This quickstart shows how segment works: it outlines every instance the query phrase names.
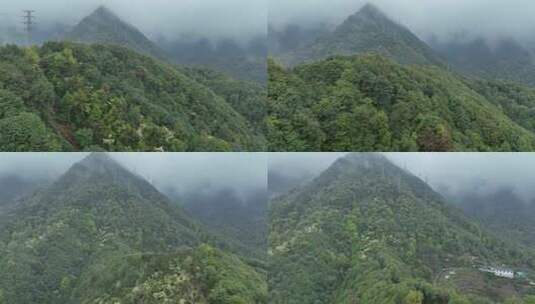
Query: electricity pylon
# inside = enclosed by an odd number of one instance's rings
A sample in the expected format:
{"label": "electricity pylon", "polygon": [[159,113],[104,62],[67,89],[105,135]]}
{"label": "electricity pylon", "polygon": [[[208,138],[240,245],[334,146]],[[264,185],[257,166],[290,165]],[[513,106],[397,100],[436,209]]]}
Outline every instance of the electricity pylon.
{"label": "electricity pylon", "polygon": [[22,22],[24,25],[24,29],[26,33],[26,44],[28,47],[31,43],[32,39],[32,32],[34,28],[35,22],[34,23],[35,16],[32,14],[36,11],[32,10],[23,10],[24,15],[22,17],[23,21]]}

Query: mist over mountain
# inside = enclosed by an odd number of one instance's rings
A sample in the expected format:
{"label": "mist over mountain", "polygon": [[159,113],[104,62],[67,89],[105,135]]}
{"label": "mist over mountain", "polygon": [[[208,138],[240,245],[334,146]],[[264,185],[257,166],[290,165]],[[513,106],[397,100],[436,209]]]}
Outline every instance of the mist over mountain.
{"label": "mist over mountain", "polygon": [[337,55],[351,55],[367,53],[376,53],[392,59],[399,63],[408,64],[442,65],[443,61],[423,42],[409,30],[393,21],[376,6],[368,3],[357,12],[346,19],[331,32],[320,35],[312,42],[285,53],[280,54],[277,58],[286,64],[293,65],[304,62],[311,62]]}
{"label": "mist over mountain", "polygon": [[[211,42],[223,39],[231,39],[246,43],[254,37],[265,32],[265,25],[267,16],[266,3],[261,0],[244,1],[240,0],[231,0],[223,2],[215,0],[206,0],[201,2],[185,1],[153,1],[149,3],[143,0],[128,1],[124,0],[76,0],[72,1],[62,0],[53,0],[45,2],[30,0],[17,1],[0,5],[0,24],[16,28],[19,33],[23,29],[20,20],[21,11],[25,9],[35,9],[37,28],[48,31],[54,28],[59,24],[63,24],[69,27],[73,27],[81,20],[100,6],[105,6],[115,13],[120,18],[130,24],[134,24],[151,39],[156,40],[160,37],[164,37],[169,40],[178,40],[188,36],[208,38]],[[239,12],[239,19],[234,15]]]}
{"label": "mist over mountain", "polygon": [[[249,254],[233,239],[224,239],[210,232],[208,227],[187,213],[182,206],[173,203],[138,173],[132,172],[115,159],[121,159],[120,154],[113,157],[103,153],[92,153],[74,164],[54,182],[15,202],[11,209],[0,211],[0,299],[7,303],[61,303],[84,302],[158,303],[169,301],[188,301],[192,303],[231,303],[237,301],[248,303],[266,303],[266,288],[262,260],[252,261]],[[158,157],[146,155],[146,166],[158,164]],[[10,155],[1,155],[8,160]],[[191,174],[189,180],[196,180]],[[189,156],[183,155],[185,162]]]}
{"label": "mist over mountain", "polygon": [[[486,276],[477,270],[480,265],[506,265],[533,273],[532,253],[519,245],[500,238],[479,225],[471,218],[449,203],[417,176],[397,166],[380,154],[361,153],[348,155],[340,158],[313,180],[270,202],[270,253],[272,264],[270,297],[277,303],[288,301],[298,303],[351,303],[357,301],[369,303],[401,302],[410,303],[413,298],[421,302],[438,303],[464,302],[469,303],[500,303],[511,297],[522,297],[533,294],[534,290],[523,283],[511,284]],[[442,276],[444,269],[451,271],[449,276]]]}
{"label": "mist over mountain", "polygon": [[278,30],[283,29],[289,25],[297,25],[303,28],[312,28],[324,23],[330,27],[341,23],[345,19],[368,3],[373,4],[389,16],[396,22],[405,25],[421,39],[427,41],[434,36],[444,42],[461,33],[466,33],[473,37],[481,36],[492,41],[505,37],[510,37],[533,44],[532,32],[535,27],[532,21],[531,13],[535,8],[532,2],[525,0],[502,1],[498,0],[452,1],[400,0],[333,0],[327,6],[323,0],[298,0],[294,1],[274,0],[269,3],[270,14],[269,19],[270,26]]}
{"label": "mist over mountain", "polygon": [[[88,43],[109,43],[127,46],[136,51],[174,63],[209,67],[229,74],[238,79],[263,83],[266,79],[265,62],[267,47],[265,43],[267,11],[262,0],[248,1],[234,0],[223,3],[211,0],[197,3],[180,1],[176,2],[153,2],[149,5],[143,1],[134,2],[121,0],[115,0],[103,2],[98,0],[66,2],[62,0],[56,0],[46,5],[29,0],[22,3],[10,5],[0,9],[0,25],[4,25],[0,31],[0,44],[10,43],[27,44],[26,36],[19,18],[11,18],[11,13],[19,15],[23,9],[33,8],[35,19],[41,21],[34,27],[30,43],[41,44],[47,41],[68,40],[80,41]],[[64,11],[65,4],[70,7],[69,13]],[[240,12],[240,19],[234,16],[235,12]]]}

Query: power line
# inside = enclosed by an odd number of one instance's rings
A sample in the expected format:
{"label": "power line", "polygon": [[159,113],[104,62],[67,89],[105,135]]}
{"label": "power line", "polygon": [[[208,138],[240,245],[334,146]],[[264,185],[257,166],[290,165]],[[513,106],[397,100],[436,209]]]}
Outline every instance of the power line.
{"label": "power line", "polygon": [[36,11],[32,10],[23,10],[24,15],[22,17],[22,22],[24,25],[24,29],[26,33],[27,44],[28,46],[31,44],[32,38],[32,32],[34,29],[35,24],[34,19],[35,21],[35,16],[32,14]]}

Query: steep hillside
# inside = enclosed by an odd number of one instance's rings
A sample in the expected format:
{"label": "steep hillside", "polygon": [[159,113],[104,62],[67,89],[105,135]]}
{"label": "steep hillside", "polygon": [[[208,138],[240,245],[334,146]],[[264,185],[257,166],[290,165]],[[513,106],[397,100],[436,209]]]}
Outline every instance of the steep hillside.
{"label": "steep hillside", "polygon": [[535,95],[532,90],[514,85],[469,80],[436,66],[406,66],[397,64],[378,55],[361,55],[349,57],[336,57],[315,63],[302,65],[291,69],[285,69],[273,62],[269,63],[269,83],[267,133],[270,151],[491,151],[533,151],[535,147],[532,118],[527,110],[535,104]]}
{"label": "steep hillside", "polygon": [[122,47],[110,45],[86,45],[64,42],[50,42],[39,48],[19,48],[11,45],[0,49],[0,104],[4,104],[0,112],[0,151],[106,150],[135,151],[188,151],[255,150],[262,149],[262,139],[243,116],[238,113],[221,97],[208,88],[170,66]]}
{"label": "steep hillside", "polygon": [[64,40],[86,43],[114,44],[127,47],[139,53],[151,56],[160,59],[165,59],[169,57],[141,32],[133,26],[124,22],[110,10],[103,6],[101,6],[78,23],[64,38]]}
{"label": "steep hillside", "polygon": [[[503,302],[507,297],[534,294],[535,290],[521,281],[503,282],[479,272],[478,266],[503,265],[526,271],[535,269],[531,253],[521,251],[493,237],[449,205],[423,181],[394,165],[379,154],[351,154],[339,160],[312,182],[272,201],[270,207],[270,298],[272,303],[348,303],[490,303]],[[475,288],[462,284],[467,276],[460,277],[464,272],[484,276],[483,285]],[[508,285],[507,292],[484,293],[486,284]],[[442,276],[446,270],[460,275]]]}
{"label": "steep hillside", "polygon": [[128,171],[104,154],[93,154],[74,166],[50,187],[37,192],[26,200],[19,203],[17,208],[0,222],[0,293],[3,303],[84,303],[115,300],[126,303],[160,303],[169,298],[178,303],[183,298],[195,303],[235,303],[239,301],[247,303],[261,303],[265,292],[262,276],[232,253],[222,252],[202,243],[219,244],[216,238],[205,232],[204,228],[189,219],[181,209],[175,207],[149,183]]}
{"label": "steep hillside", "polygon": [[293,65],[305,62],[311,62],[337,55],[351,55],[367,53],[376,53],[392,59],[401,64],[417,64],[442,65],[443,61],[423,42],[408,29],[394,22],[372,4],[367,4],[360,11],[349,17],[332,32],[322,35],[313,42],[288,53],[276,57],[284,64]]}
{"label": "steep hillside", "polygon": [[259,134],[264,133],[264,121],[266,113],[266,109],[267,89],[261,85],[253,82],[243,81],[234,79],[224,74],[210,69],[200,68],[178,67],[179,71],[209,88],[231,105],[233,109],[246,118]]}

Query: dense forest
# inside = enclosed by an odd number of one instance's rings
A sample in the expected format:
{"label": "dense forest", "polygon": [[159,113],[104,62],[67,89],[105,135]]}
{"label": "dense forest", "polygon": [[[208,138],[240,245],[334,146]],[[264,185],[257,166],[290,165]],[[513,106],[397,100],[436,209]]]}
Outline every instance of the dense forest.
{"label": "dense forest", "polygon": [[269,89],[267,116],[267,133],[270,151],[533,151],[535,140],[533,115],[535,107],[535,90],[512,82],[530,83],[533,54],[513,40],[500,40],[498,47],[491,47],[484,40],[473,46],[442,46],[435,40],[433,49],[402,25],[396,23],[372,4],[367,4],[333,29],[321,24],[311,28],[290,25],[280,30],[270,27],[270,48],[272,59],[268,61]]}
{"label": "dense forest", "polygon": [[497,82],[478,81],[464,78],[439,67],[429,66],[409,66],[401,65],[378,55],[357,55],[350,57],[335,57],[318,62],[299,66],[292,69],[285,69],[273,61],[269,63],[268,129],[267,133],[270,151],[532,151],[535,147],[532,111],[535,100],[534,90],[516,85]]}
{"label": "dense forest", "polygon": [[225,98],[170,66],[122,47],[110,45],[85,45],[66,42],[48,42],[41,47],[23,48],[8,46],[0,49],[0,102],[3,106],[0,115],[0,149],[6,151],[42,151],[103,149],[113,151],[180,151],[203,150],[218,151],[262,149],[263,139],[245,118],[234,110]]}
{"label": "dense forest", "polygon": [[0,303],[222,303],[267,303],[267,290],[264,265],[240,255],[238,248],[211,234],[204,226],[193,219],[142,178],[129,172],[105,154],[93,154],[77,163],[53,184],[28,195],[0,216]]}
{"label": "dense forest", "polygon": [[313,181],[271,201],[270,206],[270,222],[269,253],[270,257],[269,296],[272,303],[510,303],[534,302],[535,289],[522,278],[507,282],[477,269],[486,265],[506,265],[533,275],[535,268],[533,252],[504,241],[485,230],[448,203],[419,178],[396,166],[381,155],[367,154],[352,154],[340,159]]}

